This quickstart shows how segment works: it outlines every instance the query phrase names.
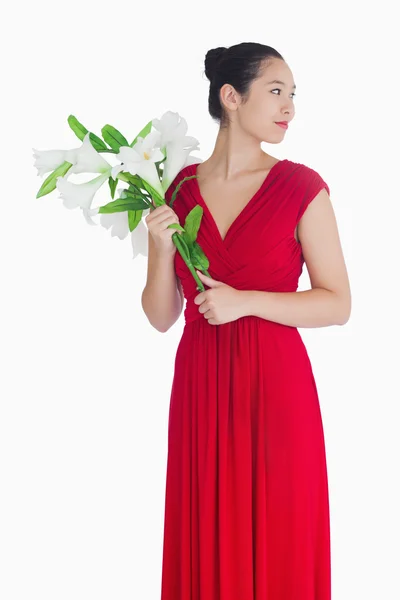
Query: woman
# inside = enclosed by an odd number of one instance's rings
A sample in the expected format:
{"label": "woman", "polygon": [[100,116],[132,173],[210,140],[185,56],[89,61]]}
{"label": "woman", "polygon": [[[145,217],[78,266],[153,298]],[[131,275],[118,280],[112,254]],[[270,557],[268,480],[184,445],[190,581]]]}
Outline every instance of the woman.
{"label": "woman", "polygon": [[[148,280],[143,293],[143,307],[151,323],[160,331],[167,331],[179,318],[186,297],[185,326],[177,351],[170,403],[161,600],[331,600],[329,499],[324,437],[318,395],[308,354],[297,328],[346,324],[351,312],[351,293],[328,186],[314,169],[287,159],[279,160],[261,151],[260,142],[281,143],[287,130],[276,123],[293,121],[294,115],[294,76],[281,55],[271,47],[255,43],[244,43],[208,51],[205,62],[206,74],[210,80],[209,113],[221,124],[214,150],[208,161],[184,166],[166,193],[167,203],[181,178],[198,175],[182,185],[172,208],[167,205],[155,209],[146,218],[149,230]],[[170,223],[181,222],[197,203],[204,209],[197,240],[210,260],[210,278],[198,273],[207,289],[199,293],[194,279],[172,241]],[[309,272],[312,290],[296,292],[304,261]]]}

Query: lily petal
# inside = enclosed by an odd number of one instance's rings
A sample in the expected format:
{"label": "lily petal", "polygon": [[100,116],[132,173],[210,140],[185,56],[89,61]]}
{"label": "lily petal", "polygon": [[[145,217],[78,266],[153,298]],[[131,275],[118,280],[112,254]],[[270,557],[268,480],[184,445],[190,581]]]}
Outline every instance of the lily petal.
{"label": "lily petal", "polygon": [[162,151],[158,148],[155,148],[150,154],[150,160],[155,163],[158,162],[162,161],[164,159],[164,155]]}
{"label": "lily petal", "polygon": [[111,229],[111,237],[116,236],[122,240],[126,238],[129,233],[128,213],[126,211],[122,212],[118,212],[112,213],[100,214],[100,221],[101,225],[107,229]]}
{"label": "lily petal", "polygon": [[142,212],[142,218],[136,227],[132,232],[129,229],[128,216],[126,211],[113,213],[100,214],[100,219],[101,225],[107,229],[111,229],[111,236],[115,236],[122,240],[126,238],[131,233],[131,242],[133,250],[133,258],[140,254],[144,256],[148,256],[148,230],[143,219],[150,211],[147,209]]}
{"label": "lily petal", "polygon": [[[147,257],[148,255],[148,230],[142,218],[135,229],[131,233],[131,242],[133,250],[133,259],[140,254]],[[143,211],[143,217],[144,215],[146,211]]]}
{"label": "lily petal", "polygon": [[123,164],[119,164],[112,167],[111,171],[111,175],[114,180],[116,179],[119,172],[124,171],[124,166]]}
{"label": "lily petal", "polygon": [[141,145],[142,152],[147,152],[148,154],[149,150],[151,150],[160,142],[161,138],[161,134],[160,132],[156,130],[151,130],[143,140],[142,142],[138,142],[134,145],[142,144]]}
{"label": "lily petal", "polygon": [[76,155],[74,165],[70,170],[71,173],[103,173],[107,172],[111,169],[111,165],[95,150],[90,141],[89,132],[85,135],[82,146],[78,150],[74,151]]}
{"label": "lily petal", "polygon": [[119,152],[116,156],[116,157],[121,163],[141,161],[141,157],[140,154],[136,151],[134,147],[126,146],[121,146],[119,150]]}
{"label": "lily petal", "polygon": [[203,161],[197,157],[189,156],[191,149],[185,149],[177,144],[170,143],[166,145],[167,155],[167,160],[163,163],[164,167],[162,179],[162,186],[164,194],[178,174],[182,169],[190,164],[196,164]]}
{"label": "lily petal", "polygon": [[142,160],[137,166],[137,174],[143,179],[147,182],[164,198],[164,191],[156,168],[155,163],[149,160]]}
{"label": "lily petal", "polygon": [[111,166],[93,147],[90,141],[89,131],[85,136],[82,145],[77,148],[63,150],[57,149],[40,151],[33,148],[35,161],[34,165],[38,170],[38,175],[42,176],[47,173],[53,171],[65,161],[71,162],[72,166],[67,173],[67,177],[75,173],[104,173],[110,170]]}
{"label": "lily petal", "polygon": [[89,225],[97,225],[97,223],[91,218],[89,210],[85,208],[83,208],[82,211],[84,217]]}
{"label": "lily petal", "polygon": [[[56,186],[60,193],[60,197],[63,201],[64,206],[69,209],[73,209],[79,207],[83,209],[90,209],[94,196],[98,190],[109,177],[109,171],[89,181],[82,184],[77,184],[69,181],[64,177],[58,177],[57,180]],[[89,215],[85,212],[85,218]]]}
{"label": "lily petal", "polygon": [[61,149],[49,150],[45,150],[41,151],[33,148],[32,149],[34,153],[33,155],[35,159],[34,166],[37,168],[39,176],[43,176],[47,173],[53,171],[58,167],[66,160],[69,160],[66,156],[66,151]]}

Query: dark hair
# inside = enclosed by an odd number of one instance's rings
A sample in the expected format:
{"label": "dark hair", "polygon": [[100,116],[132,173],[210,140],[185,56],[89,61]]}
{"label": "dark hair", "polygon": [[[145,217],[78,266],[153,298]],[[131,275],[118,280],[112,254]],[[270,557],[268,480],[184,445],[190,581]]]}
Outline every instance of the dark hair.
{"label": "dark hair", "polygon": [[264,68],[268,65],[269,59],[279,59],[284,60],[283,56],[275,49],[266,45],[254,42],[243,42],[228,48],[220,47],[209,50],[205,57],[205,75],[210,81],[208,104],[209,113],[213,119],[219,122],[221,127],[226,127],[229,122],[229,118],[220,101],[220,89],[226,83],[230,83],[242,97],[244,102],[248,99],[252,82],[260,76]]}

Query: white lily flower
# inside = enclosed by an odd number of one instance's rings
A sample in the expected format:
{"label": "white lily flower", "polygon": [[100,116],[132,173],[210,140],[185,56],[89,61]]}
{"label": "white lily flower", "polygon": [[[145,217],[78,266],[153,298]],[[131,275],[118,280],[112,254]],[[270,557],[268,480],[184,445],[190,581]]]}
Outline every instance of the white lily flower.
{"label": "white lily flower", "polygon": [[170,186],[179,172],[184,168],[190,164],[196,164],[202,162],[201,158],[189,156],[193,148],[183,149],[180,140],[176,142],[169,142],[166,147],[168,159],[164,163],[164,169],[162,179],[162,186],[165,194],[166,191]]}
{"label": "white lily flower", "polygon": [[34,166],[38,169],[38,175],[42,176],[48,172],[53,171],[65,161],[71,162],[73,166],[67,171],[66,177],[73,173],[81,173],[85,172],[92,173],[104,173],[112,168],[112,167],[93,147],[90,141],[89,132],[85,136],[82,145],[77,148],[66,150],[50,150],[40,151],[33,148],[35,160]]}
{"label": "white lily flower", "polygon": [[126,210],[122,212],[118,212],[105,214],[100,214],[100,221],[101,225],[107,229],[109,229],[112,237],[116,236],[121,240],[125,239],[129,233],[128,214]]}
{"label": "white lily flower", "polygon": [[78,184],[68,181],[66,177],[57,177],[56,187],[60,192],[59,198],[61,198],[65,207],[69,209],[72,209],[80,207],[88,224],[95,225],[97,224],[91,218],[91,213],[90,209],[94,196],[101,186],[110,176],[111,167],[108,171],[89,181],[82,184]]}
{"label": "white lily flower", "polygon": [[168,111],[159,119],[153,119],[152,124],[160,134],[160,148],[166,149],[167,160],[163,164],[163,169],[162,185],[164,193],[169,187],[176,176],[182,169],[190,164],[195,164],[202,161],[196,157],[188,158],[191,151],[199,149],[199,143],[197,139],[191,136],[186,135],[188,128],[186,120],[176,112]]}
{"label": "white lily flower", "polygon": [[38,171],[38,176],[44,176],[47,172],[53,171],[63,163],[66,159],[66,153],[69,151],[56,149],[54,150],[45,150],[41,151],[34,148],[32,148],[34,153],[33,155],[35,159],[34,166]]}
{"label": "white lily flower", "polygon": [[67,161],[72,162],[73,166],[68,172],[69,174],[74,173],[76,174],[81,173],[109,173],[112,168],[112,165],[102,157],[100,153],[96,151],[91,142],[88,132],[85,136],[81,147],[77,149],[67,151]]}
{"label": "white lily flower", "polygon": [[164,198],[164,191],[161,185],[160,180],[155,163],[160,161],[165,157],[157,145],[161,135],[155,131],[151,131],[145,138],[139,137],[137,141],[133,147],[127,146],[121,146],[116,158],[120,160],[122,164],[113,167],[111,173],[114,180],[120,171],[128,172],[133,175],[138,175],[148,183]]}
{"label": "white lily flower", "polygon": [[[133,249],[133,258],[140,254],[144,256],[148,256],[148,230],[142,218],[134,230],[130,232],[127,211],[122,212],[108,213],[100,214],[100,222],[103,227],[111,230],[111,237],[115,236],[122,240],[124,239],[131,233],[131,241]],[[88,215],[93,216],[99,213],[99,207],[88,210]],[[144,209],[142,217],[144,217],[149,213],[150,209]]]}
{"label": "white lily flower", "polygon": [[184,118],[180,116],[178,112],[166,111],[160,119],[155,118],[152,120],[152,124],[161,136],[161,141],[160,148],[164,147],[167,143],[181,139],[183,147],[196,147],[199,143],[197,139],[191,136],[186,135],[188,128],[187,122]]}
{"label": "white lily flower", "polygon": [[[143,218],[138,224],[136,228],[131,232],[131,242],[133,250],[133,258],[140,254],[146,257],[148,256],[148,229],[143,220]],[[150,211],[147,208],[146,211],[143,211],[143,215],[148,212]]]}

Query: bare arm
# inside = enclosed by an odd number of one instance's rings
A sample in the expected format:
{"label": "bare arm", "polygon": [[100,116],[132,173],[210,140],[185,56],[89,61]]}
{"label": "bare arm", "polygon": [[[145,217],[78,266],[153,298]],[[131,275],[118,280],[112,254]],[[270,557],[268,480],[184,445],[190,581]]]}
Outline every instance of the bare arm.
{"label": "bare arm", "polygon": [[179,279],[176,275],[174,268],[174,259],[175,251],[172,253],[158,251],[154,243],[152,236],[148,232],[148,249],[147,280],[146,285],[142,293],[142,307],[151,325],[160,332],[166,332],[177,320],[182,312],[184,299]]}
{"label": "bare arm", "polygon": [[312,288],[306,291],[282,293],[255,291],[245,291],[246,297],[245,313],[257,316],[279,323],[296,327],[320,327],[332,325],[343,325],[349,320],[351,312],[351,295],[349,281],[342,250],[334,211],[327,191],[323,188],[309,205],[299,223],[298,233]]}

